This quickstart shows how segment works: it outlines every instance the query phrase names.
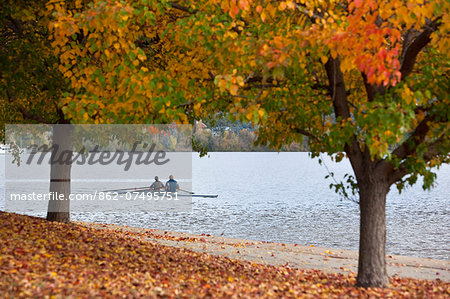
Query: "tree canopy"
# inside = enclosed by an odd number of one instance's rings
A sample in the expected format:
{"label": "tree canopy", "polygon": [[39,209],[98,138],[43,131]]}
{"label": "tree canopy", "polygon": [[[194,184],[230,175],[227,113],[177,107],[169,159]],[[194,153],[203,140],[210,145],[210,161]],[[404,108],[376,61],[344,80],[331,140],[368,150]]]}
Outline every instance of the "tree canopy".
{"label": "tree canopy", "polygon": [[151,120],[188,122],[186,110],[200,117],[220,111],[229,111],[233,117],[260,124],[259,141],[277,147],[308,136],[312,151],[338,153],[337,160],[343,157],[342,152],[354,149],[369,153],[372,159],[386,159],[399,171],[392,179],[401,187],[407,174],[407,182],[414,183],[418,174],[425,176],[425,187],[430,187],[434,177],[428,167],[447,161],[449,144],[447,136],[449,109],[448,89],[449,7],[447,1],[343,1],[220,1],[173,2],[142,0],[125,2],[99,1],[85,7],[67,8],[62,1],[50,1],[46,8],[54,11],[55,21],[49,26],[54,33],[52,47],[61,60],[59,69],[70,82],[74,92],[66,94],[64,112],[76,122],[146,121]]}
{"label": "tree canopy", "polygon": [[4,123],[56,123],[62,115],[58,111],[58,103],[61,97],[61,91],[67,89],[68,85],[61,74],[57,69],[59,60],[53,54],[48,41],[49,33],[48,26],[52,12],[47,11],[41,1],[15,1],[5,0],[0,6],[0,95],[1,111],[0,116],[1,132],[4,133]]}

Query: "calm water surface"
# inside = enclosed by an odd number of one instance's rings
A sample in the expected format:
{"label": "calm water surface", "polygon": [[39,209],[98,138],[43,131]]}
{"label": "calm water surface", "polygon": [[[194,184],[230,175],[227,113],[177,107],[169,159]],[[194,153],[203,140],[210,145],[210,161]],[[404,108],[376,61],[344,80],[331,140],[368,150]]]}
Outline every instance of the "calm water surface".
{"label": "calm water surface", "polygon": [[[113,211],[106,213],[72,213],[72,220],[93,221],[124,225],[217,235],[266,241],[301,244],[357,250],[359,239],[359,205],[347,200],[342,200],[329,188],[330,180],[323,179],[328,171],[305,153],[211,153],[209,157],[199,158],[197,154],[193,154],[193,190],[197,193],[209,193],[218,194],[219,198],[193,198],[193,212],[175,213],[129,213],[126,209]],[[407,189],[401,195],[392,187],[387,200],[387,253],[442,259],[449,259],[450,223],[450,166],[446,165],[438,171],[437,186],[431,191],[423,191],[420,185]],[[325,158],[327,167],[339,177],[351,170],[349,163],[334,164]],[[115,184],[99,181],[90,183],[100,190],[117,187]],[[75,181],[72,186],[74,191],[86,189],[86,182]],[[3,170],[4,160],[0,157],[1,166]],[[148,182],[135,182],[140,186]],[[0,196],[4,196],[4,190],[0,190]],[[124,184],[130,186],[130,182]]]}

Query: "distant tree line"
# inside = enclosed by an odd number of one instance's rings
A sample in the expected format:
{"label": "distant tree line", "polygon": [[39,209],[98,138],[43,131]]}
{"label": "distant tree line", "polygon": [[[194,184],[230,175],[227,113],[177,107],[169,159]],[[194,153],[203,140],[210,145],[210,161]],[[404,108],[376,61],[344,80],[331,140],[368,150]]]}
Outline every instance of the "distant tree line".
{"label": "distant tree line", "polygon": [[[257,137],[256,128],[253,127],[251,123],[245,123],[237,121],[233,122],[225,118],[218,118],[204,123],[200,121],[195,124],[193,136],[195,142],[197,146],[209,152],[262,152],[275,151],[275,150],[266,145],[255,145],[255,141]],[[283,145],[280,150],[286,152],[300,152],[309,151],[306,137],[302,143],[293,142],[289,145]]]}

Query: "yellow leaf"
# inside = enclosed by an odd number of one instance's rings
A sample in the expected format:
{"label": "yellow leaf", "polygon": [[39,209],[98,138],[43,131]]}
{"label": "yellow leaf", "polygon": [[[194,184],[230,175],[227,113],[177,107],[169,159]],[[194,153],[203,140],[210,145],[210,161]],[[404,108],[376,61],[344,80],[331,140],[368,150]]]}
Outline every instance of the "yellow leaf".
{"label": "yellow leaf", "polygon": [[258,113],[261,119],[264,115],[264,111],[261,107],[258,111]]}
{"label": "yellow leaf", "polygon": [[246,117],[250,122],[252,120],[253,116],[253,115],[252,111],[248,111],[247,115],[246,113]]}
{"label": "yellow leaf", "polygon": [[237,79],[236,80],[239,86],[242,86],[240,87],[244,86],[244,81],[243,77],[239,76],[235,78]]}
{"label": "yellow leaf", "polygon": [[295,9],[296,5],[294,2],[295,1],[291,1],[287,2],[287,7],[290,9]]}
{"label": "yellow leaf", "polygon": [[260,16],[261,19],[264,23],[266,19],[266,15],[264,11],[263,11]]}
{"label": "yellow leaf", "polygon": [[238,85],[234,84],[232,84],[230,88],[230,94],[232,95],[236,95],[238,91],[239,88]]}
{"label": "yellow leaf", "polygon": [[276,15],[277,11],[276,7],[275,7],[270,4],[268,4],[266,8],[267,8],[267,10],[272,17]]}

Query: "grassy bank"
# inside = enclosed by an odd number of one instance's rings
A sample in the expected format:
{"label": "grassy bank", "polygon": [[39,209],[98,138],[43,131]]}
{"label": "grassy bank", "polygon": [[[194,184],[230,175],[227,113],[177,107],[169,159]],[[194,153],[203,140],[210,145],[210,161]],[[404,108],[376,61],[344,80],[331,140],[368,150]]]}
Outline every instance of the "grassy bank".
{"label": "grassy bank", "polygon": [[253,263],[234,260],[138,240],[132,236],[117,234],[109,230],[99,230],[74,224],[49,223],[40,218],[0,212],[0,291],[1,297],[71,297],[128,297],[133,298],[142,296],[153,297],[279,297],[365,297],[378,296],[382,297],[447,298],[450,294],[450,284],[439,280],[431,281],[410,279],[392,278],[389,289],[362,289],[354,287],[355,279],[354,275],[328,274],[312,270],[300,270],[283,267],[265,266]]}

